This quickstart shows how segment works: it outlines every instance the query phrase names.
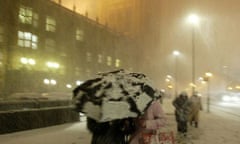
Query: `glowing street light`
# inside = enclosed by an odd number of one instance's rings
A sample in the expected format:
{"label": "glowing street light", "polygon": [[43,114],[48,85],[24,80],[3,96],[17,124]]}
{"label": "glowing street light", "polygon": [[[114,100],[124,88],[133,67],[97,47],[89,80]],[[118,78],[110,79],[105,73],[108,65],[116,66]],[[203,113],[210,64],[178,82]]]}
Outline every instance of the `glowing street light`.
{"label": "glowing street light", "polygon": [[173,93],[172,95],[172,91],[173,87],[172,85],[173,77],[170,75],[166,75],[165,82],[166,80],[166,89],[168,94],[169,92],[169,96],[174,95]]}
{"label": "glowing street light", "polygon": [[174,56],[176,56],[180,55],[180,52],[176,50],[174,50],[173,53]]}
{"label": "glowing street light", "polygon": [[165,76],[170,79],[172,79],[172,76],[170,75]]}
{"label": "glowing street light", "polygon": [[165,80],[166,82],[170,82],[170,79],[166,78]]}
{"label": "glowing street light", "polygon": [[[195,84],[195,26],[199,24],[199,17],[195,14],[191,14],[190,16],[189,14],[187,21],[188,19],[188,21],[192,26],[192,84],[196,85]],[[192,95],[195,91],[195,87],[192,87]]]}
{"label": "glowing street light", "polygon": [[180,54],[180,52],[176,50],[175,51],[174,49],[173,54],[175,58],[175,95],[177,98],[177,92],[178,94],[177,90],[178,92],[177,87],[178,89],[177,84],[178,77],[177,74],[177,58]]}
{"label": "glowing street light", "polygon": [[232,90],[234,89],[230,86],[226,89],[231,90]]}
{"label": "glowing street light", "polygon": [[209,78],[212,77],[212,73],[208,72],[207,73],[206,71],[205,76]]}
{"label": "glowing street light", "polygon": [[188,17],[188,22],[194,25],[198,25],[200,20],[199,19],[198,15],[194,14],[190,14]]}
{"label": "glowing street light", "polygon": [[70,89],[72,88],[72,85],[70,84],[66,84],[66,87]]}
{"label": "glowing street light", "polygon": [[212,73],[208,72],[205,73],[204,81],[206,81],[208,85],[208,89],[207,92],[208,90],[207,99],[207,112],[210,112],[210,107],[209,109],[210,103],[210,95],[209,91],[210,87],[210,78],[214,75]]}

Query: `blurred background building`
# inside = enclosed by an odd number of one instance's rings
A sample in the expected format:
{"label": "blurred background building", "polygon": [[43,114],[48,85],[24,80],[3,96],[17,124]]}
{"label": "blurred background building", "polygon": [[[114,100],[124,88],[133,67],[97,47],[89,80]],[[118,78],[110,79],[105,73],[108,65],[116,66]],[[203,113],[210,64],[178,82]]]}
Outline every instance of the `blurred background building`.
{"label": "blurred background building", "polygon": [[106,25],[100,24],[97,19],[93,20],[72,10],[67,9],[59,4],[51,1],[41,0],[34,1],[28,0],[22,0],[8,1],[0,0],[1,9],[0,10],[0,92],[2,96],[10,95],[14,93],[37,93],[52,92],[56,91],[61,92],[71,92],[74,87],[89,78],[93,77],[96,73],[116,69],[124,68],[130,70],[137,69],[137,56],[133,53],[136,49],[136,43],[134,39],[115,31]]}

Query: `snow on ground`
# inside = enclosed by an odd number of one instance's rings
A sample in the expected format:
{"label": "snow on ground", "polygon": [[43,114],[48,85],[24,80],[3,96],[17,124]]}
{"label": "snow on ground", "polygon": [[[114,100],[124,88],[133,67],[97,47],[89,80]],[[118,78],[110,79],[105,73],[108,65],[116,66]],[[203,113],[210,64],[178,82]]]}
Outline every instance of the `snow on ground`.
{"label": "snow on ground", "polygon": [[[240,132],[240,117],[231,116],[229,115],[212,110],[210,113],[202,112],[200,114],[200,121],[199,128],[189,127],[189,132],[187,137],[181,137],[176,131],[176,124],[175,119],[173,114],[167,114],[168,121],[169,123],[167,129],[174,131],[176,140],[176,144],[240,144],[240,138],[239,140]],[[20,144],[18,143],[25,144],[90,144],[91,135],[86,129],[86,122],[79,122],[75,123],[66,124],[44,128],[37,129],[33,130],[19,132],[8,134],[0,135],[0,140],[1,144]]]}
{"label": "snow on ground", "polygon": [[66,124],[44,128],[37,129],[19,132],[8,134],[0,135],[0,138],[1,144],[20,144],[18,143],[25,144],[90,144],[90,141],[91,135],[86,129],[86,123],[84,122],[77,122],[79,123],[74,123]]}
{"label": "snow on ground", "polygon": [[197,139],[194,139],[193,137],[194,144],[213,144],[211,143],[220,144],[240,144],[240,138],[239,140],[240,132],[240,117],[236,117],[222,113],[223,114],[218,113],[218,115],[215,114],[211,113],[202,113],[201,115],[200,128],[198,132],[194,128],[192,132],[194,134],[195,132],[199,133],[199,135]]}

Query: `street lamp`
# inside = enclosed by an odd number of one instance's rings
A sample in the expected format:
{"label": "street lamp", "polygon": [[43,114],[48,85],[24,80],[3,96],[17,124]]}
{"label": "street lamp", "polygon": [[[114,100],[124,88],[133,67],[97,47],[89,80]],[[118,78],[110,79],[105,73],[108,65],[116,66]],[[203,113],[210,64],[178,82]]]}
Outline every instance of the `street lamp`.
{"label": "street lamp", "polygon": [[[188,21],[192,26],[192,84],[195,85],[195,28],[193,28],[199,24],[199,17],[195,14],[191,14],[190,16],[189,14]],[[195,91],[195,87],[192,87],[192,93],[193,95]]]}
{"label": "street lamp", "polygon": [[178,88],[177,85],[177,79],[178,81],[177,72],[177,58],[180,54],[180,52],[176,50],[175,51],[174,49],[173,54],[175,58],[175,96],[177,97],[178,92],[177,94],[178,89],[176,88]]}
{"label": "street lamp", "polygon": [[165,79],[167,87],[167,92],[169,95],[169,96],[173,95],[172,92],[172,87],[173,89],[172,83],[173,77],[171,75],[167,75]]}
{"label": "street lamp", "polygon": [[204,81],[208,82],[207,83],[207,112],[210,112],[210,107],[209,109],[210,103],[210,92],[209,94],[210,86],[210,78],[212,77],[212,73],[208,72],[205,73]]}

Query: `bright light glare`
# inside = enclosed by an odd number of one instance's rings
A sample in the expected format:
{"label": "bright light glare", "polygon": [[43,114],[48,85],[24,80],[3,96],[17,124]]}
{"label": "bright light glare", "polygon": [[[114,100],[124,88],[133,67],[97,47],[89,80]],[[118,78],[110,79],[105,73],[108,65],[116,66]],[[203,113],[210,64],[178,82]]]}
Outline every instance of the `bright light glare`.
{"label": "bright light glare", "polygon": [[237,89],[240,89],[240,85],[238,85],[234,87]]}
{"label": "bright light glare", "polygon": [[51,68],[59,68],[60,65],[58,63],[54,62],[46,62],[46,65]]}
{"label": "bright light glare", "polygon": [[43,83],[44,81],[44,84],[50,84],[50,81],[48,79],[44,79]]}
{"label": "bright light glare", "polygon": [[173,77],[171,75],[167,75],[167,78],[171,79]]}
{"label": "bright light glare", "polygon": [[80,112],[79,115],[81,116],[85,116],[83,115],[85,114]]}
{"label": "bright light glare", "polygon": [[206,81],[201,81],[202,84],[206,84]]}
{"label": "bright light glare", "polygon": [[82,81],[78,81],[80,80],[76,81],[76,85],[80,85],[84,82]]}
{"label": "bright light glare", "polygon": [[180,55],[180,52],[176,50],[174,52],[173,50],[173,55],[176,56]]}
{"label": "bright light glare", "polygon": [[36,63],[34,59],[30,58],[28,61],[29,64],[31,65],[35,65]]}
{"label": "bright light glare", "polygon": [[20,61],[22,64],[26,64],[35,65],[36,64],[35,60],[31,58],[22,57],[21,56]]}
{"label": "bright light glare", "polygon": [[21,63],[25,64],[29,63],[28,62],[27,58],[23,57],[20,59]]}
{"label": "bright light glare", "polygon": [[208,77],[212,77],[212,73],[208,72],[204,74]]}
{"label": "bright light glare", "polygon": [[200,78],[197,80],[202,81],[205,79],[203,77],[198,77]]}
{"label": "bright light glare", "polygon": [[199,23],[199,17],[195,14],[191,14],[190,16],[189,14],[188,21],[189,22],[194,25],[198,25]]}
{"label": "bright light glare", "polygon": [[52,85],[56,85],[57,82],[55,81],[57,80],[51,79],[50,82]]}
{"label": "bright light glare", "polygon": [[171,89],[174,87],[172,85],[168,85],[168,88]]}
{"label": "bright light glare", "polygon": [[167,77],[165,80],[166,82],[170,82],[170,81]]}
{"label": "bright light glare", "polygon": [[234,89],[233,88],[229,86],[227,89],[230,90]]}
{"label": "bright light glare", "polygon": [[239,102],[240,100],[240,98],[237,96],[232,96],[224,95],[222,98],[223,101],[226,102]]}
{"label": "bright light glare", "polygon": [[188,84],[192,87],[196,87],[196,85],[192,83]]}
{"label": "bright light glare", "polygon": [[160,91],[164,93],[165,93],[165,89],[161,89]]}
{"label": "bright light glare", "polygon": [[233,98],[232,96],[232,100],[235,102],[238,102],[240,100],[239,97],[235,96]]}
{"label": "bright light glare", "polygon": [[225,96],[222,97],[222,100],[226,102],[232,101],[231,100],[230,96],[225,95]]}
{"label": "bright light glare", "polygon": [[51,84],[52,85],[56,85],[57,83],[57,81],[53,79],[50,80],[46,78],[43,80],[43,83],[47,85]]}
{"label": "bright light glare", "polygon": [[72,88],[72,85],[70,84],[66,84],[67,89],[68,88]]}

